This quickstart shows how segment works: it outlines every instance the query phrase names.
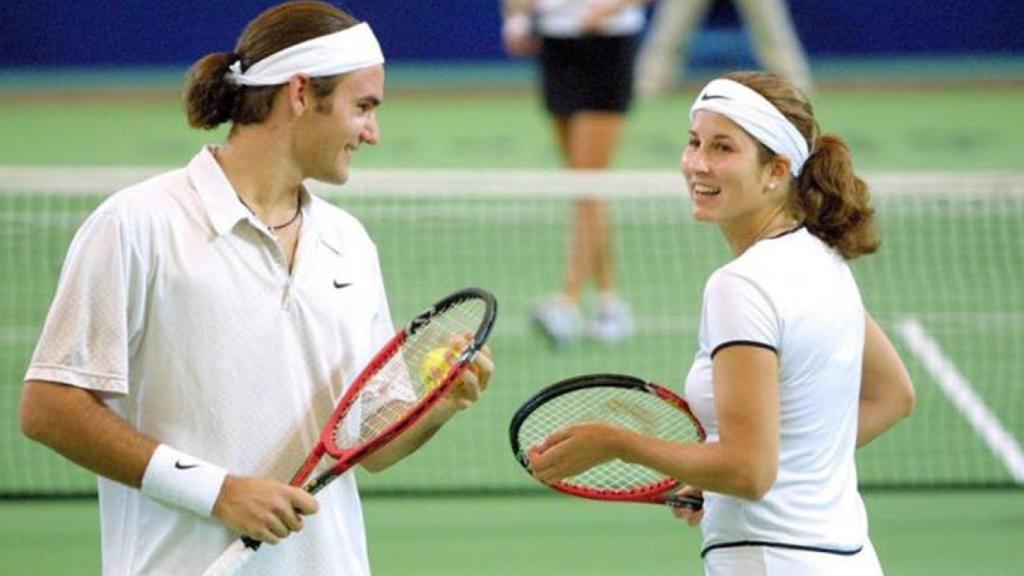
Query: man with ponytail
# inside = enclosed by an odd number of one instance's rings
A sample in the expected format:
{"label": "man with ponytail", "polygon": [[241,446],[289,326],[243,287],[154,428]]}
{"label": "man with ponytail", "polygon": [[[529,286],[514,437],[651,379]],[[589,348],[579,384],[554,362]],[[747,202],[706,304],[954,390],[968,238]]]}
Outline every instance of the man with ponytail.
{"label": "man with ponytail", "polygon": [[[247,574],[369,574],[362,514],[353,474],[343,475],[317,498],[286,484],[348,383],[394,333],[375,246],[358,220],[310,193],[302,184],[306,178],[341,184],[347,180],[352,157],[361,145],[380,141],[376,112],[383,99],[384,57],[370,26],[323,2],[291,2],[268,9],[248,24],[232,52],[206,55],[190,69],[185,92],[189,124],[204,130],[231,123],[226,144],[202,148],[185,168],[163,174],[112,195],[85,221],[72,242],[51,308],[26,376],[20,412],[23,433],[99,475],[103,574],[200,574],[241,534],[273,545],[306,526],[317,526],[283,545],[266,547],[247,567]],[[446,417],[477,399],[493,368],[486,351],[452,393]],[[398,442],[398,459],[419,447],[434,431],[424,429]]]}
{"label": "man with ponytail", "polygon": [[707,84],[690,108],[691,126],[681,161],[695,220],[717,224],[734,258],[712,274],[705,287],[697,351],[685,385],[685,396],[709,435],[703,444],[679,444],[657,440],[612,426],[576,425],[562,442],[549,447],[531,463],[545,482],[571,476],[611,458],[640,463],[679,479],[687,485],[682,492],[705,498],[702,511],[678,510],[674,514],[702,527],[705,574],[712,576],[871,576],[883,573],[868,535],[867,513],[858,491],[854,453],[911,412],[915,394],[906,368],[880,326],[865,309],[847,260],[876,251],[879,246],[867,186],[853,171],[850,152],[839,137],[819,134],[811,105],[799,90],[771,73],[730,73]]}

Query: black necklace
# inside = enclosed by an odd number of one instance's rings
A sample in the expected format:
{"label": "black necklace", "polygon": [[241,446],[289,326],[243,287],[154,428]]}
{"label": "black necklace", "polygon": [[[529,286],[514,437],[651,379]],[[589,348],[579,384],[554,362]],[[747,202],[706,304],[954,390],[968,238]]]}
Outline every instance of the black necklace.
{"label": "black necklace", "polygon": [[[291,219],[284,223],[279,225],[268,225],[269,230],[275,232],[285,228],[296,222],[301,213],[301,203],[297,197],[297,207],[295,212]],[[252,215],[256,218],[256,214],[242,198],[238,196],[239,200]]]}

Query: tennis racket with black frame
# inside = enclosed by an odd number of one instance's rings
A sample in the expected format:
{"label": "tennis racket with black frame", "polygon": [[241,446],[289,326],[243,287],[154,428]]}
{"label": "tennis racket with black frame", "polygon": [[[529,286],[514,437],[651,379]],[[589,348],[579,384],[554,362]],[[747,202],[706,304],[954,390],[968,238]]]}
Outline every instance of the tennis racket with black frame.
{"label": "tennis racket with black frame", "polygon": [[[642,434],[676,442],[702,442],[705,438],[705,431],[685,400],[662,386],[630,376],[615,374],[592,374],[575,377],[555,383],[537,392],[518,409],[510,422],[509,435],[512,450],[518,462],[529,472],[529,450],[559,429],[586,422],[599,422],[616,425]],[[613,459],[574,476],[548,485],[553,489],[571,495],[595,500],[648,503],[699,510],[703,504],[702,498],[675,494],[681,487],[678,480],[646,467]]]}
{"label": "tennis racket with black frame", "polygon": [[[289,483],[314,495],[335,479],[391,442],[423,417],[451,390],[489,338],[496,316],[497,305],[493,294],[478,288],[468,288],[450,294],[419,314],[393,337],[372,359],[355,379],[338,402],[317,443]],[[203,576],[219,576],[236,574],[250,561],[262,543],[246,536],[233,543],[205,572]],[[429,354],[442,348],[448,360],[442,364],[440,373],[435,362],[431,368],[432,374],[424,374]],[[335,462],[310,480],[309,479],[325,454]]]}

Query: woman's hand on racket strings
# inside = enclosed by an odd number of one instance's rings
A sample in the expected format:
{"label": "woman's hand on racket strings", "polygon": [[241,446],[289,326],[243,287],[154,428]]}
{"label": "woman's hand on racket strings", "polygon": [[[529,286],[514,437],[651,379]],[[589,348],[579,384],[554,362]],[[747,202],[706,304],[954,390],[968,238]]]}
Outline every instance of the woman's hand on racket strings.
{"label": "woman's hand on racket strings", "polygon": [[627,430],[610,424],[593,422],[572,425],[554,432],[539,445],[533,446],[527,452],[531,473],[540,481],[546,483],[554,483],[566,478],[580,474],[619,455]]}
{"label": "woman's hand on racket strings", "polygon": [[300,531],[303,526],[302,516],[317,513],[318,504],[315,498],[305,490],[277,481],[260,478],[228,475],[225,479],[213,510],[213,515],[235,533],[269,544],[276,544],[291,533]]}

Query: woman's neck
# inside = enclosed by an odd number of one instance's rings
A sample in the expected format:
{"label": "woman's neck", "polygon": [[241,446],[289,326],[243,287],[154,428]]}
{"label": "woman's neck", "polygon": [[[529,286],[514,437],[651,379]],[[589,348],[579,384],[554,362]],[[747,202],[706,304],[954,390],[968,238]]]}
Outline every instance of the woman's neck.
{"label": "woman's neck", "polygon": [[796,219],[785,211],[782,207],[778,207],[759,215],[753,216],[744,220],[730,225],[722,224],[721,229],[730,247],[733,257],[738,257],[753,245],[762,240],[780,235],[797,227],[799,223]]}

